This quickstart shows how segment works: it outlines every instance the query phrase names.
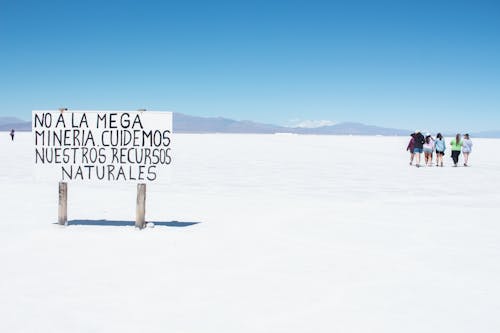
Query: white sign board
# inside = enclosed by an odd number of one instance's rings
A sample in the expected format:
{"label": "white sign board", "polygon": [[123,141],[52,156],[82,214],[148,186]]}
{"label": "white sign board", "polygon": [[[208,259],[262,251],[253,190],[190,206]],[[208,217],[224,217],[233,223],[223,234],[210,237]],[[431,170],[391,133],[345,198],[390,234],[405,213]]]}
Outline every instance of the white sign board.
{"label": "white sign board", "polygon": [[172,112],[138,111],[32,111],[32,130],[35,149],[34,153],[35,173],[38,179],[70,182],[74,181],[121,182],[132,182],[141,183],[166,181],[169,171],[169,166],[172,162],[172,116]]}

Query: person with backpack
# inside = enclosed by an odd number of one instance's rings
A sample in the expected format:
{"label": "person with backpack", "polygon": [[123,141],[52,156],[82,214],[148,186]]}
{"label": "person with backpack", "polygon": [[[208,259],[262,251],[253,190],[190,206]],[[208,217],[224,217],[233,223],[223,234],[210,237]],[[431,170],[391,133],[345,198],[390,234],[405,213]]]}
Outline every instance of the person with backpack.
{"label": "person with backpack", "polygon": [[415,154],[414,153],[415,137],[414,139],[415,133],[410,134],[411,138],[409,142],[406,150],[410,152],[410,163],[408,164],[412,165],[414,158]]}
{"label": "person with backpack", "polygon": [[425,162],[426,166],[432,166],[433,155],[434,149],[434,141],[430,133],[427,133],[425,137],[425,141],[423,145],[423,147]]}
{"label": "person with backpack", "polygon": [[443,167],[443,158],[445,154],[446,146],[445,140],[444,139],[441,133],[438,133],[435,141],[436,161],[436,166],[440,166]]}
{"label": "person with backpack", "polygon": [[10,133],[11,138],[12,142],[14,139],[15,131],[13,128]]}
{"label": "person with backpack", "polygon": [[470,138],[469,134],[465,134],[464,137],[462,147],[462,152],[464,156],[464,166],[467,167],[468,165],[468,159],[472,149],[473,144]]}
{"label": "person with backpack", "polygon": [[463,142],[461,140],[461,135],[457,133],[455,138],[451,140],[450,144],[452,152],[451,151],[451,156],[453,160],[454,164],[454,168],[458,166],[459,155],[460,155],[463,144]]}
{"label": "person with backpack", "polygon": [[425,139],[421,132],[419,131],[415,131],[415,133],[414,140],[415,138],[414,147],[414,152],[416,159],[416,167],[420,167],[421,154],[423,151],[423,144],[425,143]]}

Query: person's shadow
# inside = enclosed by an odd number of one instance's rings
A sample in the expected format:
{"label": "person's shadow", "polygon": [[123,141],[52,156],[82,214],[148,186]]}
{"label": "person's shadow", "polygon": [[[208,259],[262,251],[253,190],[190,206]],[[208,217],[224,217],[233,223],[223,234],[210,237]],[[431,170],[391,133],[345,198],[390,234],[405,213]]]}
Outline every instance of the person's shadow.
{"label": "person's shadow", "polygon": [[[110,220],[101,219],[103,220],[76,219],[67,221],[67,226],[108,226],[115,227],[134,226],[136,222],[132,221]],[[166,221],[146,221],[151,222],[155,225],[153,226],[170,227],[186,227],[194,225],[201,223],[202,222],[194,222]]]}

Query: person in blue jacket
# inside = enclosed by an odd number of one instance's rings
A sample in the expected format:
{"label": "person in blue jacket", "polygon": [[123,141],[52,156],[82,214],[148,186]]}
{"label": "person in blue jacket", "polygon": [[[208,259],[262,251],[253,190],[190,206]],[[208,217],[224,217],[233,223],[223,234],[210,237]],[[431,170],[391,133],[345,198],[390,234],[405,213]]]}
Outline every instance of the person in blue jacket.
{"label": "person in blue jacket", "polygon": [[436,161],[436,166],[440,166],[443,167],[443,156],[445,155],[446,145],[445,141],[441,133],[438,133],[435,141]]}

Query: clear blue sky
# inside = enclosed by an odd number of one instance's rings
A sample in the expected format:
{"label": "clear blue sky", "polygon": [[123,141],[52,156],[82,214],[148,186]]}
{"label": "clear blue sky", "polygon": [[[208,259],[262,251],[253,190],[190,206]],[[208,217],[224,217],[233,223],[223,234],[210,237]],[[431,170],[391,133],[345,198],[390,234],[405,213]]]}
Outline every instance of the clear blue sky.
{"label": "clear blue sky", "polygon": [[29,120],[32,109],[52,109],[63,105],[73,109],[136,109],[169,110],[198,116],[219,116],[286,125],[301,120],[355,121],[398,128],[472,131],[500,128],[500,1],[490,1],[174,1],[42,1],[0,0],[0,116],[15,116]]}

